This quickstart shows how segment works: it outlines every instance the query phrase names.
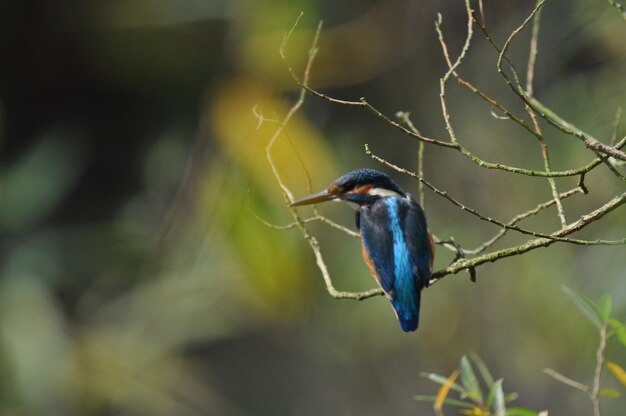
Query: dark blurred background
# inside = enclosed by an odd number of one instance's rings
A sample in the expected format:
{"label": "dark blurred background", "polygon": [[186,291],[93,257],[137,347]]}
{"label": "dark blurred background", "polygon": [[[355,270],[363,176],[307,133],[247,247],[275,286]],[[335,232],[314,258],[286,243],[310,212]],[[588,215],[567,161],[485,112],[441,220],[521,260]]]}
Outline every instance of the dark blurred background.
{"label": "dark blurred background", "polygon": [[[616,317],[626,315],[625,248],[554,246],[478,268],[478,283],[472,284],[465,274],[448,277],[424,293],[420,331],[403,334],[385,298],[356,302],[329,298],[308,246],[297,230],[281,231],[264,226],[254,215],[285,225],[291,219],[264,155],[264,147],[298,92],[278,52],[283,36],[302,10],[305,14],[285,49],[291,65],[300,72],[319,18],[325,24],[312,74],[313,86],[342,99],[366,97],[388,115],[409,110],[416,125],[428,136],[446,138],[438,99],[439,79],[446,70],[433,26],[439,11],[452,53],[457,54],[465,36],[466,19],[463,1],[106,0],[2,1],[0,7],[0,415],[321,415],[431,414],[430,404],[414,401],[416,394],[435,394],[438,386],[420,377],[422,371],[450,374],[463,354],[476,351],[504,383],[504,390],[520,392],[519,405],[556,414],[591,414],[586,395],[549,379],[541,370],[547,366],[588,384],[592,377],[597,339],[594,330],[562,293],[561,285],[571,286],[593,298],[612,292]],[[550,0],[543,13],[535,87],[537,96],[572,122],[608,142],[616,107],[626,106],[626,22],[607,1]],[[311,96],[286,131],[313,176],[313,187],[320,190],[339,174],[358,167],[383,168],[364,154],[363,143],[393,162],[413,170],[417,165],[417,143],[362,109],[335,106]],[[481,169],[448,149],[426,148],[426,177],[469,205],[503,220],[551,198],[547,181]],[[448,101],[459,139],[483,159],[539,169],[543,167],[537,142],[511,122],[492,118],[489,106],[451,81]],[[363,291],[375,285],[360,257],[358,241],[318,224],[313,224],[338,289]],[[430,192],[425,205],[431,228],[440,237],[454,236],[462,245],[473,248],[499,230],[460,211]],[[496,73],[497,55],[478,32],[460,73],[521,115],[523,110]],[[596,208],[624,187],[602,166],[587,178],[590,195],[573,197],[565,204],[569,220]],[[486,21],[500,44],[533,8],[534,1],[485,2]],[[580,144],[545,127],[555,169],[579,168],[593,157]],[[305,176],[286,137],[280,137],[275,149],[276,162],[297,196],[307,194]],[[582,234],[590,238],[623,238],[626,214],[622,208]],[[330,217],[352,228],[353,211],[339,204],[319,208]],[[510,56],[523,69],[528,55],[529,32],[515,41]],[[526,225],[546,232],[559,226],[554,208]],[[624,399],[602,401],[605,414],[619,414],[626,406]],[[610,343],[606,356],[624,366],[626,358]],[[575,177],[556,182],[562,192],[576,185]],[[417,183],[393,174],[403,186],[417,193]],[[521,242],[521,236],[509,236],[497,248]],[[444,267],[451,256],[442,252],[435,266]],[[620,389],[608,375],[603,383]],[[260,126],[253,111],[267,118]]]}

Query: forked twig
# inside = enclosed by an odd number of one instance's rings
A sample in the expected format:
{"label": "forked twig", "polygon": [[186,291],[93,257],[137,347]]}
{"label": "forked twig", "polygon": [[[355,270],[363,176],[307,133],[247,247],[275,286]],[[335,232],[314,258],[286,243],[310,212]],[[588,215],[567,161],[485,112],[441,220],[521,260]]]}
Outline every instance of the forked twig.
{"label": "forked twig", "polygon": [[[293,202],[293,195],[282,179],[272,157],[271,149],[281,135],[285,135],[291,144],[310,185],[310,175],[294,144],[286,134],[285,127],[303,104],[307,93],[337,105],[363,107],[390,126],[420,141],[417,173],[396,165],[372,153],[366,144],[366,153],[378,162],[396,171],[418,180],[420,185],[420,203],[424,204],[424,187],[428,188],[457,207],[484,221],[500,227],[498,232],[475,249],[465,249],[453,239],[437,240],[439,244],[456,253],[453,263],[432,273],[431,285],[445,276],[468,270],[475,279],[475,268],[486,263],[521,254],[559,242],[581,245],[609,245],[626,244],[626,240],[578,239],[569,236],[603,217],[626,202],[626,193],[619,194],[596,209],[568,224],[566,219],[562,201],[577,193],[588,194],[584,179],[586,174],[604,162],[616,177],[626,181],[608,157],[621,158],[621,149],[626,143],[626,136],[617,142],[617,134],[620,111],[615,117],[613,138],[609,147],[565,121],[546,108],[533,97],[533,83],[538,47],[540,12],[545,0],[538,0],[531,14],[508,37],[502,48],[494,42],[485,26],[481,1],[480,22],[471,7],[469,0],[465,0],[468,22],[465,42],[456,59],[451,60],[441,27],[443,18],[439,15],[435,25],[448,70],[440,80],[440,105],[449,139],[445,140],[424,136],[410,119],[407,112],[397,113],[398,122],[389,118],[364,98],[354,101],[338,99],[317,91],[309,86],[310,70],[316,54],[321,27],[321,21],[316,31],[302,78],[297,76],[287,61],[285,54],[285,47],[300,18],[285,37],[280,49],[280,54],[292,77],[300,88],[299,97],[279,124],[266,149],[266,156],[287,203]],[[471,208],[424,179],[423,160],[424,148],[427,144],[457,151],[480,167],[548,179],[552,195],[551,199],[515,216],[507,222],[500,221]],[[452,124],[446,100],[446,87],[451,77],[532,135],[539,141],[544,167],[544,171],[530,170],[482,160],[462,145]],[[458,71],[470,47],[475,23],[489,42],[499,53],[497,64],[498,71],[515,94],[524,104],[531,120],[531,125],[460,76]],[[596,154],[596,158],[583,167],[569,170],[553,171],[548,150],[540,124],[540,118],[564,132],[582,139],[587,147]],[[281,229],[298,228],[312,249],[329,293],[332,297],[360,300],[384,294],[380,288],[362,292],[345,292],[336,290],[324,260],[319,243],[306,226],[313,221],[323,222],[347,234],[359,237],[357,233],[342,226],[319,214],[315,208],[313,217],[303,219],[294,208],[290,208],[294,221],[290,224],[279,226],[258,218],[270,227]],[[526,89],[522,88],[518,73],[506,53],[513,40],[533,21],[529,58],[526,70]],[[551,233],[539,232],[520,227],[519,222],[552,206],[556,206],[561,228]],[[533,238],[519,245],[484,253],[509,231],[514,231]],[[558,193],[555,178],[579,176],[578,186],[566,192]],[[513,73],[513,81],[503,69],[505,61]]]}
{"label": "forked twig", "polygon": [[[284,182],[276,165],[272,157],[271,151],[274,144],[284,131],[290,120],[303,104],[306,96],[306,88],[308,84],[312,65],[318,50],[317,46],[322,27],[322,22],[320,22],[317,27],[307,61],[301,83],[302,87],[298,99],[289,110],[281,122],[266,146],[266,157],[272,169],[274,176],[282,191],[286,202],[290,203],[294,201],[293,195]],[[332,297],[340,299],[347,299],[362,300],[370,297],[384,295],[382,289],[374,289],[363,292],[352,292],[340,291],[335,288],[326,264],[323,258],[320,245],[316,238],[311,234],[306,226],[307,220],[302,219],[295,208],[291,208],[290,211],[297,226],[313,251],[316,258],[316,263],[323,277],[328,292]],[[293,27],[285,36],[280,49],[281,58],[286,62],[290,73],[295,77],[295,74],[287,62],[286,57],[284,52],[286,44],[298,23],[302,15],[300,14]],[[332,221],[325,219],[318,214],[315,218],[333,225]],[[335,224],[339,228],[346,231],[345,227]]]}

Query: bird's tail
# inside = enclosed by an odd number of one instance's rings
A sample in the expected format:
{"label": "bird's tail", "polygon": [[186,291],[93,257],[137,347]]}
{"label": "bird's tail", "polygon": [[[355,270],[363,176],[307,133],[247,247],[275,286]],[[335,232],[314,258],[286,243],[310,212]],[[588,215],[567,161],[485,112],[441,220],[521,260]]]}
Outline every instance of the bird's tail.
{"label": "bird's tail", "polygon": [[419,319],[420,302],[421,298],[419,290],[415,295],[408,299],[402,299],[398,298],[392,300],[392,305],[402,328],[405,332],[414,331],[418,328]]}

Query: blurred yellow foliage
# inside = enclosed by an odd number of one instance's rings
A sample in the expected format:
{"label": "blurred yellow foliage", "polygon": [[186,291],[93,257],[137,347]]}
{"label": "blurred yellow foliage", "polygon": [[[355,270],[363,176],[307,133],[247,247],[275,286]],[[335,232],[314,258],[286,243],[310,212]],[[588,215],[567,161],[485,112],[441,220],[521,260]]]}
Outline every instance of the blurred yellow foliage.
{"label": "blurred yellow foliage", "polygon": [[[211,167],[202,175],[198,211],[221,229],[221,233],[233,250],[234,270],[243,275],[249,286],[238,291],[267,312],[282,319],[298,316],[310,297],[311,274],[301,268],[303,251],[285,248],[302,242],[299,235],[277,231],[261,223],[254,214],[270,218],[278,216],[286,223],[291,217],[277,212],[286,212],[284,200],[266,157],[265,148],[279,125],[279,121],[289,109],[269,88],[251,78],[234,78],[225,82],[210,106],[209,115],[216,139],[227,161]],[[306,171],[303,164],[314,173],[314,187],[322,187],[337,175],[332,151],[323,138],[302,116],[296,114],[287,127],[286,134],[279,137],[272,149],[273,158],[285,182],[296,194],[308,192]],[[212,179],[224,168],[228,172],[224,184],[217,187]],[[249,203],[253,212],[246,208]],[[220,275],[219,279],[229,279]]]}

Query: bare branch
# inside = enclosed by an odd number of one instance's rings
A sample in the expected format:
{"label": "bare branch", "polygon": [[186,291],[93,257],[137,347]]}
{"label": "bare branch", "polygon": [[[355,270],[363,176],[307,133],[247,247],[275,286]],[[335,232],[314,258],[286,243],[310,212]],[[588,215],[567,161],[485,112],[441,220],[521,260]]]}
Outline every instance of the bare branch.
{"label": "bare branch", "polygon": [[[490,217],[484,215],[472,208],[465,205],[456,199],[450,196],[447,191],[442,191],[415,173],[407,170],[389,162],[373,153],[366,143],[365,148],[367,154],[380,163],[401,173],[412,177],[425,184],[425,186],[437,194],[443,197],[449,201],[454,205],[484,221],[497,225],[503,228],[517,231],[524,234],[536,237],[541,237],[549,240],[566,242],[579,245],[615,245],[625,243],[621,240],[583,240],[562,237],[558,232],[551,234],[546,234],[524,229],[514,225],[509,225]],[[563,228],[559,231],[567,230],[569,226]]]}
{"label": "bare branch", "polygon": [[[500,250],[486,254],[467,260],[463,260],[459,261],[454,264],[433,273],[431,277],[431,285],[447,275],[458,273],[460,271],[471,269],[488,262],[493,262],[504,258],[522,254],[541,247],[547,247],[556,241],[545,238],[538,238],[527,242],[518,246]],[[626,202],[626,193],[623,193],[587,215],[582,216],[580,220],[553,234],[560,237],[568,235],[581,229],[604,216]],[[626,244],[626,238],[621,240],[611,241],[588,241],[588,245],[607,244]]]}
{"label": "bare branch", "polygon": [[[533,97],[533,83],[536,60],[538,52],[538,39],[540,27],[541,9],[538,10],[533,19],[533,25],[527,70],[526,96]],[[545,142],[537,116],[530,106],[526,105],[525,107],[533,123],[536,134],[541,150],[545,171],[552,171],[547,143]],[[558,216],[562,227],[565,227],[567,223],[563,206],[560,199],[555,180],[554,178],[548,176],[548,180],[552,194],[556,202]],[[536,5],[539,6],[539,0]]]}
{"label": "bare branch", "polygon": [[[379,163],[419,181],[420,204],[424,205],[424,186],[454,205],[483,221],[496,225],[501,229],[491,238],[472,250],[464,249],[452,238],[445,240],[437,239],[437,243],[457,254],[450,265],[433,273],[430,283],[434,283],[445,276],[467,270],[474,276],[475,268],[486,263],[521,254],[559,242],[581,245],[611,245],[626,244],[626,238],[619,240],[585,240],[569,237],[625,203],[626,193],[618,194],[598,208],[568,224],[566,218],[562,201],[577,193],[587,194],[588,190],[584,183],[585,175],[601,163],[606,164],[615,176],[626,182],[626,177],[615,168],[623,153],[620,149],[626,144],[626,136],[616,144],[621,110],[615,116],[613,136],[609,147],[562,119],[533,98],[533,82],[537,55],[540,24],[540,12],[545,0],[538,0],[531,14],[509,36],[501,49],[491,38],[484,23],[482,1],[478,5],[482,21],[478,21],[469,0],[465,0],[467,16],[467,33],[464,45],[456,59],[452,61],[441,29],[442,19],[440,14],[435,25],[448,70],[440,80],[440,104],[449,141],[424,136],[410,119],[408,111],[396,113],[399,122],[391,119],[364,98],[355,101],[336,99],[309,87],[310,70],[316,54],[321,25],[317,29],[301,81],[296,75],[287,62],[284,52],[286,44],[295,27],[286,34],[280,49],[280,54],[294,80],[300,87],[300,96],[283,119],[266,147],[266,155],[277,182],[281,188],[286,202],[293,202],[293,196],[283,181],[272,158],[271,149],[281,135],[285,135],[292,147],[307,178],[307,185],[311,188],[310,175],[295,145],[286,133],[286,126],[302,105],[307,93],[337,105],[363,107],[390,126],[419,141],[418,174],[375,156],[366,144],[366,153]],[[515,216],[507,222],[500,221],[471,208],[424,179],[424,149],[427,144],[455,150],[480,167],[548,179],[552,195],[551,199]],[[482,160],[461,144],[454,129],[446,100],[446,87],[451,76],[460,84],[471,91],[535,137],[539,141],[545,171],[530,170]],[[475,22],[498,53],[497,69],[509,86],[525,105],[533,125],[531,125],[461,77],[458,72],[471,44]],[[313,207],[314,216],[302,219],[294,208],[290,210],[295,222],[283,226],[272,224],[255,215],[260,221],[273,228],[284,229],[299,228],[312,250],[329,294],[336,298],[360,300],[385,294],[380,288],[362,292],[345,292],[336,290],[323,258],[319,243],[306,226],[310,222],[319,221],[354,237],[359,234],[323,216]],[[541,127],[540,118],[564,132],[579,138],[596,154],[596,158],[581,168],[553,172],[548,149]],[[506,53],[514,39],[533,21],[529,58],[526,70],[526,89],[522,87],[518,73]],[[561,226],[556,232],[544,233],[520,227],[516,224],[524,219],[537,214],[551,206],[556,206]],[[534,238],[520,245],[482,254],[511,230]],[[555,178],[579,176],[578,186],[559,194]],[[512,81],[503,69],[503,62],[507,63],[513,75]],[[261,121],[265,120],[255,108],[254,113]]]}
{"label": "bare branch", "polygon": [[[513,31],[506,41],[501,50],[499,50],[494,42],[488,37],[494,47],[500,52],[497,64],[498,72],[502,75],[510,89],[528,106],[550,124],[568,135],[578,138],[584,143],[586,147],[592,150],[597,154],[599,153],[615,157],[615,158],[626,161],[626,153],[612,147],[603,144],[588,133],[584,132],[572,124],[564,120],[551,110],[534,98],[526,96],[524,92],[516,79],[516,88],[506,74],[502,67],[502,63],[506,59],[510,66],[514,68],[513,64],[506,57],[507,50],[516,36],[523,31],[534,18],[542,7],[546,0],[539,0],[531,13],[520,26]],[[483,33],[486,33],[486,29],[483,25]],[[514,70],[514,75],[517,79],[517,74]]]}
{"label": "bare branch", "polygon": [[[317,27],[311,47],[309,51],[309,57],[304,72],[302,82],[298,81],[301,86],[301,91],[298,99],[289,110],[274,133],[266,148],[266,157],[271,167],[276,180],[282,190],[286,202],[293,202],[293,195],[284,182],[272,157],[271,150],[274,144],[284,131],[290,120],[303,104],[306,96],[310,73],[311,68],[317,52],[317,45],[321,31],[322,25],[321,20]],[[363,292],[349,292],[339,291],[335,288],[322,254],[320,246],[316,238],[312,236],[306,226],[307,220],[303,220],[298,214],[296,208],[291,208],[290,211],[295,221],[296,225],[300,230],[313,251],[316,258],[316,262],[324,280],[328,292],[332,297],[340,299],[347,299],[362,300],[370,297],[383,295],[385,293],[380,289],[374,289]],[[287,65],[292,76],[297,79],[293,71],[287,62],[284,52],[286,44],[298,23],[302,15],[301,13],[293,27],[285,36],[280,49],[280,55]],[[316,215],[315,219],[325,222],[350,234],[353,232],[323,217]]]}
{"label": "bare branch", "polygon": [[[406,124],[411,131],[417,134],[420,134],[418,129],[415,126],[411,120],[409,112],[398,112],[396,115],[400,120]],[[418,174],[422,177],[424,177],[424,161],[425,143],[422,141],[420,141],[418,151]],[[421,181],[418,186],[419,198],[419,203],[424,210],[425,204],[424,185]]]}
{"label": "bare branch", "polygon": [[590,393],[590,396],[593,403],[594,416],[600,416],[599,392],[600,390],[600,379],[604,361],[604,351],[606,346],[607,332],[607,326],[604,322],[600,329],[599,334],[600,338],[598,347],[596,351],[596,365],[594,375],[593,387]]}

